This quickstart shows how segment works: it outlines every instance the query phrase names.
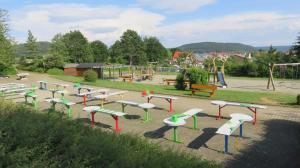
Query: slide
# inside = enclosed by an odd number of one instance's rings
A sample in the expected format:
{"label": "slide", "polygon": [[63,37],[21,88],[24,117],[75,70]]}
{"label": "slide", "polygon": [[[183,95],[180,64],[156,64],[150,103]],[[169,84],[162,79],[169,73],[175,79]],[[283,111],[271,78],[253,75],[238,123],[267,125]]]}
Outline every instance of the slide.
{"label": "slide", "polygon": [[217,74],[217,76],[218,80],[223,88],[226,88],[227,86],[226,82],[225,81],[224,76],[222,72],[218,71]]}

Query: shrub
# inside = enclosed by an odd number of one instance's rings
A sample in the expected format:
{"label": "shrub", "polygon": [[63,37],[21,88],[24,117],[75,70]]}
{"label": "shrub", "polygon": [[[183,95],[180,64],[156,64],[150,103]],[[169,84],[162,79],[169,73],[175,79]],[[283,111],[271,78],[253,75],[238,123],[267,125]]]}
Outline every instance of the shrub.
{"label": "shrub", "polygon": [[47,74],[52,75],[63,75],[64,73],[64,71],[60,69],[56,68],[51,68],[53,69],[49,69],[47,72]]}
{"label": "shrub", "polygon": [[176,83],[175,88],[179,90],[185,90],[187,86],[186,87],[184,80],[185,82],[185,78],[184,74],[178,74],[176,78]]}
{"label": "shrub", "polygon": [[70,120],[65,120],[56,112],[49,113],[49,115],[34,111],[30,108],[22,105],[9,104],[4,101],[0,101],[0,132],[1,138],[0,167],[107,167],[111,168],[118,167],[145,167],[176,167],[181,168],[216,167],[220,167],[213,162],[207,161],[182,153],[169,150],[163,150],[158,146],[150,143],[136,136],[125,134],[118,135],[97,129],[92,129],[78,122]]}
{"label": "shrub", "polygon": [[300,105],[300,94],[298,94],[297,97],[297,104]]}
{"label": "shrub", "polygon": [[15,68],[11,66],[4,66],[6,67],[2,67],[0,70],[0,76],[14,75],[18,73],[17,72]]}
{"label": "shrub", "polygon": [[204,70],[200,68],[192,68],[188,70],[186,75],[190,82],[190,85],[195,84],[207,84],[208,82],[208,75],[207,71]]}
{"label": "shrub", "polygon": [[98,76],[96,72],[92,70],[88,70],[83,73],[84,79],[85,81],[90,82],[95,82],[97,80]]}

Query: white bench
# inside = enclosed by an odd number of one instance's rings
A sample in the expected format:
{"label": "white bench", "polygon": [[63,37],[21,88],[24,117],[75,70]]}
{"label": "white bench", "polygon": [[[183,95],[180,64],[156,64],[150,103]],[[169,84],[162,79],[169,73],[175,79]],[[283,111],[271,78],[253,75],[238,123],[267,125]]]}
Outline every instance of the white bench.
{"label": "white bench", "polygon": [[217,100],[218,101],[211,101],[211,104],[216,105],[219,107],[218,115],[217,119],[220,119],[221,117],[221,109],[227,106],[235,106],[247,108],[254,113],[254,117],[253,124],[256,124],[257,116],[257,109],[264,109],[267,107],[265,106],[253,104],[250,104],[234,102],[221,101]]}
{"label": "white bench", "polygon": [[140,104],[136,102],[128,101],[126,101],[120,100],[115,102],[122,104],[122,112],[125,112],[125,107],[128,105],[137,107],[141,108],[145,111],[144,122],[146,122],[150,121],[149,116],[149,109],[151,109],[155,107],[155,105],[150,103],[142,103]]}
{"label": "white bench", "polygon": [[95,89],[87,86],[83,86],[79,83],[75,83],[73,86],[73,88],[76,88],[77,90],[77,94],[80,94],[81,92],[81,90],[85,90],[89,92],[93,91]]}
{"label": "white bench", "polygon": [[218,134],[224,135],[225,136],[224,147],[224,152],[227,153],[228,153],[228,146],[229,136],[238,128],[240,128],[240,131],[239,136],[242,137],[243,135],[243,123],[245,122],[249,122],[253,120],[253,119],[251,116],[243,114],[238,113],[234,113],[230,115],[231,117],[231,119],[221,126],[216,132]]}
{"label": "white bench", "polygon": [[121,117],[125,115],[126,115],[126,113],[110,110],[102,108],[98,106],[87,106],[89,107],[85,107],[84,106],[83,111],[85,111],[91,114],[91,127],[94,127],[94,123],[95,121],[94,117],[95,113],[99,112],[105,114],[111,115],[115,121],[115,132],[118,133],[122,130],[119,127],[119,117]]}
{"label": "white bench", "polygon": [[61,104],[67,107],[68,118],[71,119],[72,117],[72,111],[71,106],[75,105],[77,103],[71,102],[65,99],[51,98],[50,99],[46,99],[46,102],[53,104],[52,105],[53,110],[55,110],[55,105],[57,104]]}
{"label": "white bench", "polygon": [[105,94],[99,95],[94,96],[95,99],[99,99],[101,104],[101,107],[103,107],[105,99],[109,98],[108,97],[117,95],[121,96],[121,99],[123,99],[123,95],[128,92],[126,91],[119,91],[110,93],[106,92]]}
{"label": "white bench", "polygon": [[83,103],[85,107],[86,105],[86,104],[88,96],[92,96],[93,94],[102,93],[100,94],[105,94],[110,90],[108,89],[100,89],[91,91],[88,92],[84,92],[76,95],[82,97],[83,97]]}
{"label": "white bench", "polygon": [[42,80],[41,81],[37,81],[40,85],[40,89],[43,90],[47,90],[48,89],[47,85],[49,84],[50,85],[54,85],[56,90],[62,90],[60,88],[61,86],[64,91],[69,85],[68,84],[54,83],[50,83],[46,81]]}
{"label": "white bench", "polygon": [[27,77],[28,75],[29,77],[29,73],[19,73],[17,74],[18,80],[26,79]]}
{"label": "white bench", "polygon": [[169,102],[170,105],[169,112],[172,112],[173,110],[172,106],[172,102],[173,100],[177,100],[178,98],[176,97],[163,95],[155,94],[148,94],[150,95],[146,95],[148,104],[152,98],[157,98],[164,99]]}
{"label": "white bench", "polygon": [[193,108],[181,114],[176,114],[170,117],[163,120],[163,122],[167,125],[171,127],[173,127],[173,141],[175,142],[179,142],[177,136],[177,129],[178,127],[186,124],[186,122],[185,120],[191,117],[193,117],[194,123],[194,129],[197,129],[197,114],[203,111],[202,109],[198,108]]}

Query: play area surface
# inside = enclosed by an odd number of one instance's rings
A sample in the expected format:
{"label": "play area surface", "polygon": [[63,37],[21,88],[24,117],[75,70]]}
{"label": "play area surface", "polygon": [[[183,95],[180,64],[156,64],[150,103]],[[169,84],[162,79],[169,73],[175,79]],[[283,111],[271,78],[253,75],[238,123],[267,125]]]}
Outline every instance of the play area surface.
{"label": "play area surface", "polygon": [[[239,137],[240,132],[238,130],[232,133],[228,142],[228,153],[224,155],[224,136],[216,133],[220,127],[230,120],[232,113],[238,113],[253,116],[253,113],[246,108],[242,108],[239,106],[228,106],[222,110],[222,118],[215,120],[218,115],[218,106],[211,104],[211,100],[175,96],[178,98],[172,102],[172,112],[169,111],[170,106],[168,102],[163,99],[152,99],[150,103],[156,105],[148,109],[149,121],[144,122],[145,111],[141,108],[136,106],[127,106],[125,112],[127,115],[119,117],[118,126],[121,130],[121,133],[131,133],[146,139],[153,143],[160,145],[163,148],[171,148],[175,150],[181,151],[206,159],[215,161],[229,167],[258,167],[274,167],[279,166],[294,167],[300,165],[300,112],[299,107],[268,106],[264,109],[257,110],[257,120],[255,125],[251,122],[243,122],[243,137]],[[84,106],[82,97],[74,96],[79,92],[72,87],[75,84],[54,79],[45,74],[31,73],[26,80],[17,81],[15,78],[1,79],[0,84],[7,83],[22,83],[28,86],[34,85],[39,86],[38,81],[43,80],[54,83],[69,84],[67,88],[68,92],[64,97],[70,101],[76,103],[72,108],[72,119],[90,126],[90,114],[83,110]],[[104,108],[118,112],[122,112],[122,104],[115,101],[123,100],[135,102],[139,104],[147,103],[147,97],[142,97],[141,92],[127,91],[122,97],[118,96],[109,97],[104,104]],[[173,131],[171,126],[165,124],[164,120],[175,114],[180,114],[194,108],[201,109],[199,113],[195,113],[197,120],[197,125],[196,129],[192,118],[184,120],[185,124],[177,128],[177,140],[181,143],[173,142]],[[102,113],[95,113],[93,125],[94,129],[102,129],[113,132],[115,128],[115,120],[109,115]],[[51,92],[44,90],[37,90],[38,100],[38,109],[43,110],[51,108],[51,104],[45,101],[48,98],[52,98]],[[234,81],[237,79],[229,79],[230,87],[234,88],[243,89],[238,87],[237,83],[243,84],[246,83],[250,86],[252,81],[256,86],[264,83],[257,80],[245,80],[241,82]],[[101,100],[86,101],[87,106],[101,106]],[[66,107],[59,104],[56,104],[56,110],[63,110],[68,118]],[[24,102],[24,97],[10,99],[17,102]],[[300,87],[300,82],[292,87]],[[121,91],[119,90],[110,89],[111,92]],[[90,86],[95,89],[105,89],[92,86]],[[58,93],[55,97],[61,97]]]}

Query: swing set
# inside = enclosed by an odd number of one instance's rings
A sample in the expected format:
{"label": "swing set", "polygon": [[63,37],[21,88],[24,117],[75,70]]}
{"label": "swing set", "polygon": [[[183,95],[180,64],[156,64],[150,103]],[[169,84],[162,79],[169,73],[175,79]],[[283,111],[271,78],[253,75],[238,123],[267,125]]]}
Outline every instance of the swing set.
{"label": "swing set", "polygon": [[[300,74],[299,69],[300,63],[281,63],[279,64],[269,63],[268,67],[269,71],[269,76],[267,85],[267,89],[270,89],[270,84],[271,82],[272,86],[274,92],[276,90],[274,82],[274,78],[273,76],[275,67],[279,67],[279,73],[277,73],[278,77],[280,78],[284,78],[284,79],[288,78],[295,79],[300,79]],[[288,69],[292,72],[288,74],[287,72]],[[290,69],[288,68],[289,66],[290,68]]]}

